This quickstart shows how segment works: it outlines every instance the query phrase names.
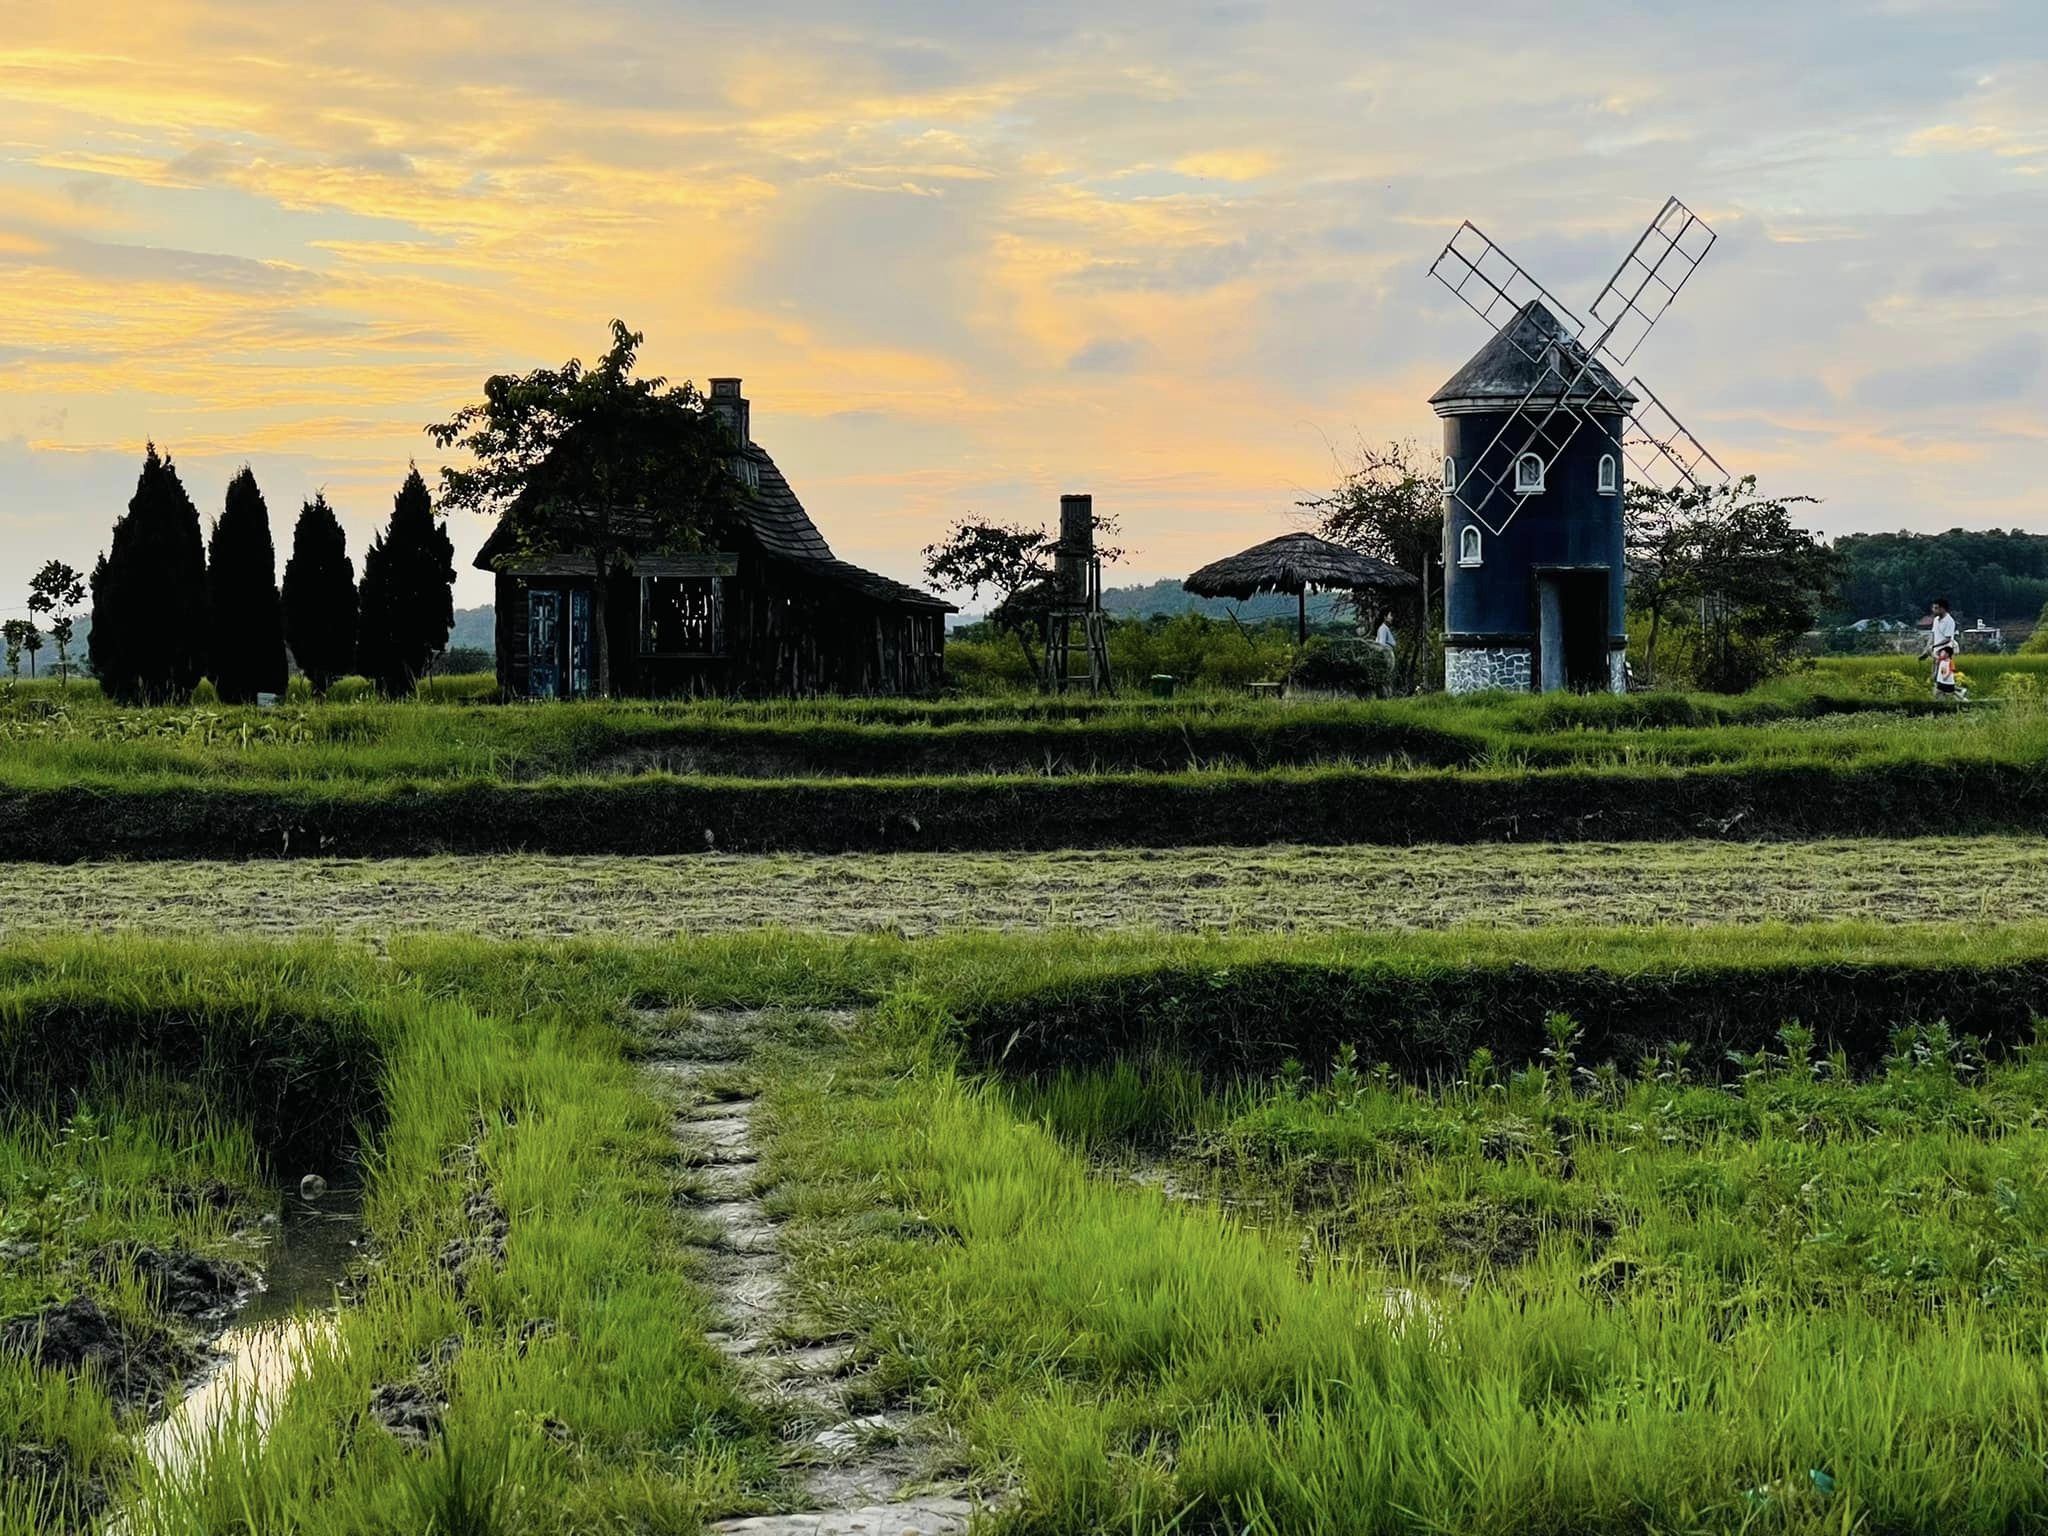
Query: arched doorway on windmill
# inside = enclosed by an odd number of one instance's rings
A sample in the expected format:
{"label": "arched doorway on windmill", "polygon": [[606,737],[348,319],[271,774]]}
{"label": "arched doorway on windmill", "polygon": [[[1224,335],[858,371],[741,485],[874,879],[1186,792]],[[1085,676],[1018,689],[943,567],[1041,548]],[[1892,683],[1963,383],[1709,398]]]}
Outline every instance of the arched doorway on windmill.
{"label": "arched doorway on windmill", "polygon": [[1611,571],[1605,566],[1589,567],[1540,567],[1535,571],[1538,616],[1535,670],[1540,691],[1606,691],[1611,687],[1608,656],[1609,608]]}

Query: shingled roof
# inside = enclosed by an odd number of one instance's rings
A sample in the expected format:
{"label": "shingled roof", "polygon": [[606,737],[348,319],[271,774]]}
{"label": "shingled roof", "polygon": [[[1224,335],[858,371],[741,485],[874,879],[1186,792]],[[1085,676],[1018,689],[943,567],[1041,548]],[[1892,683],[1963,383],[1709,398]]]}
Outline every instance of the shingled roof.
{"label": "shingled roof", "polygon": [[741,498],[740,510],[764,552],[789,559],[835,562],[836,557],[771,456],[756,443],[749,443],[743,454],[745,489],[751,493]]}
{"label": "shingled roof", "polygon": [[[955,613],[957,605],[837,558],[772,457],[757,443],[749,442],[740,456],[740,487],[735,507],[763,554],[798,567],[805,576],[852,590],[874,601]],[[473,561],[479,569],[494,570],[496,558],[512,552],[512,537],[502,518]],[[618,525],[623,536],[633,536],[628,519],[621,518]],[[566,536],[565,524],[578,514],[555,519]]]}
{"label": "shingled roof", "polygon": [[1532,300],[1429,399],[1432,407],[1518,403],[1547,378],[1549,399],[1565,381],[1575,381],[1566,397],[1573,401],[1591,401],[1618,406],[1634,406],[1637,398],[1596,358],[1589,359],[1585,348],[1540,300]]}

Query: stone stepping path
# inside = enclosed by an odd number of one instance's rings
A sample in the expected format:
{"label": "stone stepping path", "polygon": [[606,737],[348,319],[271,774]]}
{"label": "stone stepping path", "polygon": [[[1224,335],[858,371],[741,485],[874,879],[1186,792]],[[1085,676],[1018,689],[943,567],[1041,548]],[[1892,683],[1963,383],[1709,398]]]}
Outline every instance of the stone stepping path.
{"label": "stone stepping path", "polygon": [[[844,1405],[841,1383],[853,1353],[846,1342],[787,1346],[774,1333],[792,1306],[777,1230],[758,1196],[758,1159],[751,1131],[754,1099],[706,1097],[705,1081],[732,1071],[731,1055],[710,1045],[700,1055],[659,1057],[649,1064],[683,1104],[677,1124],[678,1140],[695,1163],[702,1196],[688,1208],[712,1231],[702,1273],[722,1328],[706,1336],[744,1371],[762,1399],[777,1403],[806,1434],[790,1441],[788,1461],[814,1510],[730,1519],[708,1527],[712,1532],[783,1536],[954,1536],[967,1532],[980,1505],[955,1496],[903,1496],[924,1478],[917,1426],[907,1411],[852,1416]],[[699,1015],[697,1030],[716,1034],[744,1029],[744,1015]]]}

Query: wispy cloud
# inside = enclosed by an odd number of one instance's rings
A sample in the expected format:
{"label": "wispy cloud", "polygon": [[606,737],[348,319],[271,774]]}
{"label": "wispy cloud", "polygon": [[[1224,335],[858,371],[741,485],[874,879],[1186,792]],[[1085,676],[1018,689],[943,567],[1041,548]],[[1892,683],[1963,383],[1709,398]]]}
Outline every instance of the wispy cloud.
{"label": "wispy cloud", "polygon": [[55,552],[88,563],[119,509],[145,436],[181,448],[197,483],[252,455],[277,509],[324,483],[365,533],[436,420],[496,372],[590,352],[615,313],[649,332],[649,365],[673,375],[745,374],[758,424],[843,552],[901,575],[948,516],[1046,516],[1059,489],[1087,488],[1122,511],[1145,576],[1180,571],[1284,522],[1294,497],[1330,477],[1329,441],[1432,433],[1423,398],[1482,338],[1423,274],[1436,247],[1468,215],[1582,305],[1668,189],[1710,214],[1724,239],[1640,362],[1701,435],[1787,488],[1827,494],[1833,529],[2013,516],[2037,461],[2047,303],[2035,279],[2048,207],[2048,21],[2032,4],[1866,6],[1850,28],[1827,8],[1728,0],[1712,30],[1679,16],[1572,0],[1539,8],[1487,0],[1460,31],[1383,6],[1215,4],[1159,14],[1067,0],[1014,8],[776,0],[741,8],[648,1],[250,6],[223,0],[12,9],[0,64],[0,570]]}

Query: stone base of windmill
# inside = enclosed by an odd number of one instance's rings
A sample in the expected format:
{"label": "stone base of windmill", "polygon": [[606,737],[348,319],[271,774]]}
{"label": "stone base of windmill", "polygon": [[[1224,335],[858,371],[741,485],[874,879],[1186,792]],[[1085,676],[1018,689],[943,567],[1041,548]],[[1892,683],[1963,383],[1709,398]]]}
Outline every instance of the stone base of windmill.
{"label": "stone base of windmill", "polygon": [[1445,689],[1452,695],[1491,691],[1530,692],[1533,676],[1533,652],[1530,648],[1456,647],[1445,651]]}

